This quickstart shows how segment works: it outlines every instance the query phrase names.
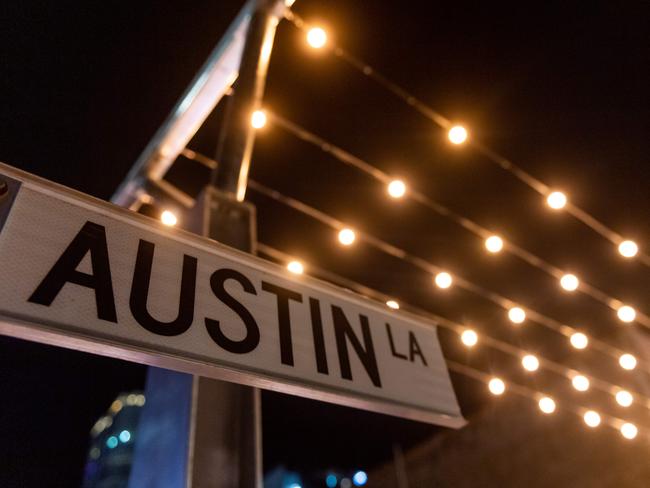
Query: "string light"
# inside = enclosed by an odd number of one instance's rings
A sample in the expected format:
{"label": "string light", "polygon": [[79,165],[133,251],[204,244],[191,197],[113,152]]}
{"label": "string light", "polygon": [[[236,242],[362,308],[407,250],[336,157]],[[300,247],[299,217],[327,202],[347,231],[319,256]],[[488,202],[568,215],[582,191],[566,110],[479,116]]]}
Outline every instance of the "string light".
{"label": "string light", "polygon": [[584,413],[583,418],[586,425],[592,428],[598,427],[601,423],[601,419],[600,415],[596,412],[592,410],[589,410]]}
{"label": "string light", "polygon": [[495,377],[490,379],[488,385],[489,390],[493,395],[497,396],[502,395],[505,391],[506,387],[504,381],[499,378]]}
{"label": "string light", "polygon": [[304,270],[304,265],[300,262],[295,260],[288,263],[287,266],[288,271],[294,274],[300,275],[303,274]]}
{"label": "string light", "polygon": [[400,308],[400,306],[398,302],[394,300],[388,300],[387,302],[386,300],[386,305],[390,308],[396,310]]}
{"label": "string light", "polygon": [[632,258],[636,256],[638,252],[638,245],[634,241],[630,240],[626,240],[621,242],[618,247],[618,251],[623,257],[628,258]]}
{"label": "string light", "polygon": [[622,436],[627,439],[631,440],[637,437],[638,432],[638,428],[633,424],[628,422],[621,424],[620,431]]}
{"label": "string light", "polygon": [[562,276],[560,280],[560,284],[562,288],[566,291],[572,292],[576,290],[579,285],[579,281],[577,277],[573,274],[568,273]]}
{"label": "string light", "polygon": [[485,247],[489,253],[497,253],[502,250],[504,245],[503,241],[498,235],[493,235],[488,237],[485,241]]}
{"label": "string light", "polygon": [[633,395],[629,392],[625,390],[620,390],[616,393],[615,398],[617,403],[621,406],[626,408],[632,405],[634,399]]}
{"label": "string light", "polygon": [[538,405],[541,411],[545,414],[550,414],[554,413],[556,409],[556,404],[555,402],[552,398],[545,396],[539,400]]}
{"label": "string light", "polygon": [[442,289],[447,289],[453,284],[453,279],[451,275],[447,272],[439,272],[434,279],[436,286]]}
{"label": "string light", "polygon": [[631,354],[628,353],[622,354],[619,359],[619,363],[622,368],[626,370],[632,370],[636,368],[637,362],[636,358]]}
{"label": "string light", "polygon": [[580,332],[574,332],[570,337],[570,342],[573,347],[581,350],[587,347],[589,342],[588,338],[584,333]]}
{"label": "string light", "polygon": [[160,215],[160,219],[163,224],[167,226],[174,226],[177,224],[178,220],[176,216],[172,211],[168,210],[164,210]]}
{"label": "string light", "polygon": [[547,205],[553,209],[557,210],[561,209],[565,207],[567,202],[567,198],[565,194],[559,191],[554,191],[547,196]]}
{"label": "string light", "polygon": [[624,306],[619,307],[617,311],[617,316],[622,322],[629,323],[634,321],[636,317],[636,312],[633,307],[626,305],[622,305]]}
{"label": "string light", "polygon": [[531,354],[526,354],[522,359],[522,365],[524,369],[530,372],[538,371],[540,365],[539,361],[537,357]]}
{"label": "string light", "polygon": [[461,334],[461,340],[464,345],[468,347],[474,347],[478,342],[478,334],[474,330],[470,329],[465,329]]}
{"label": "string light", "polygon": [[251,126],[255,129],[260,129],[265,126],[267,122],[267,118],[266,113],[262,110],[257,110],[252,113],[251,118]]}
{"label": "string light", "polygon": [[349,228],[345,228],[340,230],[338,234],[338,239],[341,244],[345,246],[350,246],[355,242],[356,236],[355,232]]}
{"label": "string light", "polygon": [[406,186],[404,182],[400,180],[392,180],[387,187],[388,194],[393,198],[397,199],[401,198],[405,195],[406,191]]}
{"label": "string light", "polygon": [[520,324],[524,322],[526,318],[526,313],[522,308],[518,307],[513,307],[508,310],[508,317],[510,321],[516,324]]}
{"label": "string light", "polygon": [[463,126],[457,125],[453,127],[448,131],[448,138],[450,142],[456,145],[462,144],[467,141],[468,136],[468,132]]}
{"label": "string light", "polygon": [[307,36],[307,41],[309,45],[313,48],[318,49],[324,47],[327,41],[327,35],[323,28],[317,27],[313,27],[308,31]]}
{"label": "string light", "polygon": [[573,386],[577,391],[584,392],[588,390],[590,386],[590,382],[588,378],[586,376],[582,375],[575,375],[572,379],[572,384]]}

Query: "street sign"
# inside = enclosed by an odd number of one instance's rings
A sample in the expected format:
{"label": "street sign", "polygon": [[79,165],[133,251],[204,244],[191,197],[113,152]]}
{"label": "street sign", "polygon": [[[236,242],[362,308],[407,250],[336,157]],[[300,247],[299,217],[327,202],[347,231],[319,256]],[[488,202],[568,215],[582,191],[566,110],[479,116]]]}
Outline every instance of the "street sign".
{"label": "street sign", "polygon": [[0,333],[103,355],[456,428],[464,425],[438,341],[435,324],[418,317],[387,309],[384,305],[309,277],[292,275],[284,268],[184,231],[164,226],[159,222],[0,164],[0,177],[7,185],[0,198]]}

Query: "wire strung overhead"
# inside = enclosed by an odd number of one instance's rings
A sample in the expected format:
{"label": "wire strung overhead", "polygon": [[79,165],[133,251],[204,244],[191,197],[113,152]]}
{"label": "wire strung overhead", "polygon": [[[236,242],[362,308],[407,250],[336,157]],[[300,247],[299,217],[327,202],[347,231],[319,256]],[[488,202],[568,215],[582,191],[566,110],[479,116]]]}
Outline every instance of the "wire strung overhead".
{"label": "wire strung overhead", "polygon": [[[455,144],[469,144],[488,160],[514,176],[529,187],[546,198],[547,204],[555,210],[565,209],[572,216],[615,245],[620,255],[627,259],[637,257],[645,266],[650,267],[650,255],[640,251],[637,242],[622,236],[576,205],[569,201],[566,194],[550,187],[505,157],[474,138],[469,137],[467,129],[461,126],[455,125],[447,118],[392,81],[360,58],[354,56],[338,45],[333,45],[322,28],[310,25],[294,12],[288,9],[284,17],[298,28],[305,31],[309,45],[318,49],[326,47],[336,56],[361,73],[369,78],[443,129],[447,130],[450,141]],[[319,42],[312,43],[314,37],[318,38]]]}

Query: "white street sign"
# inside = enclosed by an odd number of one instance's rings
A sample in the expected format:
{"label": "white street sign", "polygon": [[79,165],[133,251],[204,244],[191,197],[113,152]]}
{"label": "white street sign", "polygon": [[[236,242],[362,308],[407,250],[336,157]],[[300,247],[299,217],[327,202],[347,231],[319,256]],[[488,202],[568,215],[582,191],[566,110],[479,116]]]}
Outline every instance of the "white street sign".
{"label": "white street sign", "polygon": [[381,304],[306,276],[294,276],[279,266],[181,230],[168,228],[153,220],[0,164],[0,178],[9,184],[7,192],[0,197],[0,333],[94,353],[452,427],[464,425],[438,341],[435,324],[421,318],[388,309]]}

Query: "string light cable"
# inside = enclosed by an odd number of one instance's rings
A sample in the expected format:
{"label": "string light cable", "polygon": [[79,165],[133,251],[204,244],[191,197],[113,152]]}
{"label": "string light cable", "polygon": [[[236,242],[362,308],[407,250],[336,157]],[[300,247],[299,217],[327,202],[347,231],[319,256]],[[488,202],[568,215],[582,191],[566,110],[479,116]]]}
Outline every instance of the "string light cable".
{"label": "string light cable", "polygon": [[[513,162],[474,138],[468,138],[466,129],[454,125],[451,120],[429,106],[388,78],[366,62],[348,52],[340,46],[328,41],[326,48],[337,57],[382,87],[422,115],[443,129],[450,131],[462,129],[464,134],[458,141],[454,140],[453,132],[449,134],[451,142],[458,144],[466,143],[473,147],[488,160],[511,174],[536,192],[548,199],[557,193],[548,185],[539,180]],[[650,268],[650,256],[640,250],[635,242],[625,238],[576,205],[566,200],[566,196],[562,194],[565,200],[560,207],[554,207],[549,203],[552,208],[562,208],[575,218],[618,247],[619,254],[627,258],[638,257],[639,261]],[[288,8],[285,13],[285,18],[298,28],[304,31],[308,34],[312,28],[304,19]]]}

